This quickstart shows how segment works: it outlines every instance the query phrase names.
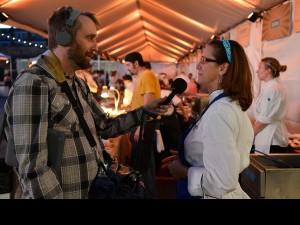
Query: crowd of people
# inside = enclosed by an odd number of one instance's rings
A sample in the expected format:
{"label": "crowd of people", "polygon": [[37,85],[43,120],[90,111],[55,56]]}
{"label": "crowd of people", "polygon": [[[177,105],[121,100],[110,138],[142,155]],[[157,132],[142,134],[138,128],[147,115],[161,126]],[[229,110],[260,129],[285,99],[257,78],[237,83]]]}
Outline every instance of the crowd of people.
{"label": "crowd of people", "polygon": [[[101,140],[115,137],[124,134],[129,134],[132,146],[130,165],[141,172],[145,183],[146,198],[153,199],[157,198],[156,175],[161,168],[169,171],[170,175],[177,179],[175,198],[182,199],[236,198],[245,199],[250,198],[241,187],[239,180],[240,173],[249,166],[251,149],[267,153],[281,153],[292,152],[288,142],[288,133],[283,121],[286,116],[288,103],[285,89],[279,78],[281,72],[286,70],[287,66],[281,65],[277,59],[268,57],[262,59],[257,70],[257,77],[266,84],[257,99],[253,100],[252,89],[252,74],[246,54],[242,46],[234,40],[212,40],[204,47],[201,58],[197,66],[197,75],[180,73],[172,79],[164,71],[156,75],[152,70],[150,62],[145,62],[140,52],[131,52],[124,57],[127,73],[121,77],[113,70],[109,75],[102,70],[91,71],[90,59],[97,53],[97,28],[101,25],[92,12],[82,12],[69,6],[63,6],[53,13],[48,22],[49,30],[49,51],[40,56],[36,64],[21,73],[13,83],[5,105],[5,132],[9,146],[7,150],[16,155],[17,163],[14,164],[22,192],[19,198],[87,198],[90,186],[97,173],[97,155],[103,158]],[[209,101],[207,106],[183,133],[180,127],[179,115],[186,124],[190,120],[181,98],[175,96],[169,105],[162,104],[166,97],[170,95],[173,80],[183,78],[188,84],[183,96],[195,95],[200,92],[200,87],[208,91]],[[63,132],[66,138],[59,171],[55,171],[47,162],[48,151],[47,142],[47,132],[48,128]],[[121,94],[120,109],[125,109],[126,113],[110,119],[100,106],[102,86],[115,87]],[[96,146],[91,146],[81,123],[66,93],[66,84],[76,99],[77,109],[83,115],[96,142]],[[160,130],[165,148],[163,154],[157,154],[157,130]],[[68,31],[72,39],[66,40],[58,34]],[[254,104],[254,115],[250,118],[246,111]],[[176,113],[175,107],[181,108],[182,116]],[[66,23],[71,17],[73,21],[71,27]]]}

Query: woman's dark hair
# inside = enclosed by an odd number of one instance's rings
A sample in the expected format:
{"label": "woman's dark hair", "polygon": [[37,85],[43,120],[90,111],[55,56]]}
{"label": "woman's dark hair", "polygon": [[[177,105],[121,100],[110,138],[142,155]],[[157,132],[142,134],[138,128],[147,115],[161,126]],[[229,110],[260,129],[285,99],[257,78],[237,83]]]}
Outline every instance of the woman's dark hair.
{"label": "woman's dark hair", "polygon": [[[82,24],[78,21],[78,16],[74,23],[72,27],[66,26],[66,22],[69,18],[73,10],[74,9],[70,6],[64,6],[62,7],[61,7],[53,13],[53,14],[48,20],[48,47],[51,51],[52,50],[57,47],[56,36],[57,32],[61,31],[64,27],[65,27],[68,32],[73,36],[71,37],[75,37],[76,32],[81,28]],[[88,17],[94,22],[97,27],[101,27],[99,22],[93,13],[89,12],[81,12],[80,15],[83,15]]]}
{"label": "woman's dark hair", "polygon": [[166,86],[163,80],[159,79],[160,88],[162,89],[166,89]]}
{"label": "woman's dark hair", "polygon": [[151,70],[152,67],[150,62],[146,61],[144,61],[144,67],[150,70]]}
{"label": "woman's dark hair", "polygon": [[275,77],[279,77],[280,76],[280,72],[283,72],[287,70],[287,66],[285,65],[281,65],[278,60],[272,57],[266,57],[262,59],[261,62],[263,62],[265,66],[265,70],[266,69],[270,68],[272,72],[272,75],[275,79]]}
{"label": "woman's dark hair", "polygon": [[223,81],[219,84],[222,89],[224,89],[224,94],[229,97],[233,100],[237,100],[239,103],[243,111],[245,111],[249,108],[252,103],[253,98],[252,93],[252,75],[247,56],[242,46],[237,42],[233,40],[229,40],[230,45],[231,49],[231,62],[229,62],[227,57],[225,48],[221,40],[212,40],[207,44],[213,47],[213,56],[217,59],[217,63],[220,65],[227,62],[229,65],[229,69],[223,77]]}

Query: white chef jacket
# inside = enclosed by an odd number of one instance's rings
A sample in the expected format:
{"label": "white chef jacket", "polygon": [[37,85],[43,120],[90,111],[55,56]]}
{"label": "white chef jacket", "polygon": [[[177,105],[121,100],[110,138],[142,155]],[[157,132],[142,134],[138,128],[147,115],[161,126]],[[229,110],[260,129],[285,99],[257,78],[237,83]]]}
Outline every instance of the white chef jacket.
{"label": "white chef jacket", "polygon": [[129,86],[124,89],[124,93],[123,104],[127,105],[126,106],[131,104],[131,102],[133,94],[134,87],[134,83],[132,82]]}
{"label": "white chef jacket", "polygon": [[[204,198],[210,198],[211,195],[214,198],[250,198],[241,188],[238,181],[239,175],[250,163],[249,156],[254,136],[254,132],[248,116],[235,101],[231,102],[230,98],[224,97],[212,104],[190,132],[184,141],[185,156],[188,162],[192,165],[188,171],[188,187],[189,193],[193,196],[204,196]],[[219,94],[224,90],[216,90],[208,96],[210,102]]]}
{"label": "white chef jacket", "polygon": [[254,142],[256,150],[261,151],[265,153],[270,153],[270,145],[278,145],[282,147],[288,147],[288,132],[284,122],[287,112],[288,106],[285,87],[280,81],[278,77],[266,82],[263,89],[255,102],[254,115],[254,119],[262,123],[268,124],[263,130],[256,135]]}

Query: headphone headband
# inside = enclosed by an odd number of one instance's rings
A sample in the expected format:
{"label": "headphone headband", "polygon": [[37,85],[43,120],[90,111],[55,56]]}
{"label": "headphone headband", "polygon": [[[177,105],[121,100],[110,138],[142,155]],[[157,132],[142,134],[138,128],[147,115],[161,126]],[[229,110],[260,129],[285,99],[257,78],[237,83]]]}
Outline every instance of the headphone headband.
{"label": "headphone headband", "polygon": [[70,27],[72,27],[76,19],[81,13],[81,11],[74,9],[73,9],[70,16],[68,20],[66,20],[66,25]]}
{"label": "headphone headband", "polygon": [[57,44],[61,45],[62,46],[67,46],[72,43],[72,37],[71,33],[67,31],[67,27],[71,27],[73,26],[76,19],[81,13],[81,11],[74,9],[72,9],[71,13],[68,19],[66,20],[65,25],[60,31],[56,33],[56,40]]}

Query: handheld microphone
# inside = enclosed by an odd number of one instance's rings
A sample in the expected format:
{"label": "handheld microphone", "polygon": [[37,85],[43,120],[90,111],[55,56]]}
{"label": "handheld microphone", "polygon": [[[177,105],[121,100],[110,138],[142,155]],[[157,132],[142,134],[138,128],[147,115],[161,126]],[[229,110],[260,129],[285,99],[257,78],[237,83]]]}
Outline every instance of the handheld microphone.
{"label": "handheld microphone", "polygon": [[[180,78],[176,78],[173,82],[171,86],[171,92],[167,97],[162,103],[162,105],[166,105],[170,103],[173,97],[177,94],[181,94],[185,91],[187,87],[187,83],[184,79]],[[158,115],[151,113],[147,112],[148,115],[155,119],[159,116]]]}
{"label": "handheld microphone", "polygon": [[166,105],[170,103],[173,97],[177,94],[181,94],[185,91],[187,87],[187,83],[184,79],[180,78],[176,78],[173,82],[171,86],[171,93],[170,93],[162,104],[162,105]]}

